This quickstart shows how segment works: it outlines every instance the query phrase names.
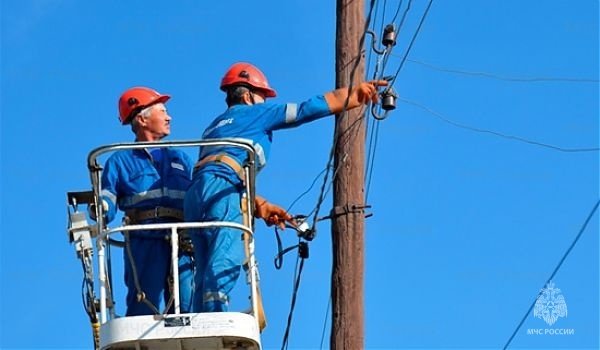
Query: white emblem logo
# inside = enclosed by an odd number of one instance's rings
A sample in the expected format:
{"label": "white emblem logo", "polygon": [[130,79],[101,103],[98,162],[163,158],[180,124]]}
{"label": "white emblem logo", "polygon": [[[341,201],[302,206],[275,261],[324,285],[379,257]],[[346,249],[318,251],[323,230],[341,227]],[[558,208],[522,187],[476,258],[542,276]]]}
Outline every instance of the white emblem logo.
{"label": "white emblem logo", "polygon": [[534,308],[534,317],[541,318],[549,325],[553,325],[559,317],[567,317],[567,307],[564,296],[561,293],[560,289],[556,288],[554,283],[550,281],[545,288],[541,289],[541,293],[536,301]]}

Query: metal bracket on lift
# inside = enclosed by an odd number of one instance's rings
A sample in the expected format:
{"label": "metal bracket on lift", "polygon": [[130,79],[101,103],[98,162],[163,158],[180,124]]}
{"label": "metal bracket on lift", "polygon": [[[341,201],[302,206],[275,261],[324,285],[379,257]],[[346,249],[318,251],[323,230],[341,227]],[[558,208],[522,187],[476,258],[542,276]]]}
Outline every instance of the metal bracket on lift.
{"label": "metal bracket on lift", "polygon": [[83,204],[89,204],[94,202],[93,191],[82,191],[80,192],[68,192],[67,197],[68,205],[72,206],[72,211],[67,208],[68,214],[68,226],[67,230],[69,241],[70,243],[74,243],[78,257],[81,258],[91,253],[92,249],[92,245],[91,238],[95,236],[97,232],[95,231],[93,226],[88,223],[85,211],[78,211],[78,205]]}
{"label": "metal bracket on lift", "polygon": [[90,204],[94,203],[94,195],[93,191],[80,191],[76,192],[67,192],[67,197],[68,203],[75,207],[80,204]]}

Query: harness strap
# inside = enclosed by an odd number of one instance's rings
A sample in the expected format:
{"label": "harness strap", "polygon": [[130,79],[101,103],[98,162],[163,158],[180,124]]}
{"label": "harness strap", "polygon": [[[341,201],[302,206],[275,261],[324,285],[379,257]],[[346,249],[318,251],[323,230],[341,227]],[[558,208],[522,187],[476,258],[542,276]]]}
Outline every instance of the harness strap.
{"label": "harness strap", "polygon": [[210,155],[203,158],[196,163],[194,167],[194,171],[199,169],[211,162],[222,163],[230,167],[243,182],[245,178],[244,168],[233,158],[225,154],[217,154],[215,155]]}
{"label": "harness strap", "polygon": [[[258,310],[256,310],[256,315],[258,319],[259,327],[261,332],[266,327],[267,323],[266,317],[263,304],[259,280],[257,275],[256,277],[257,288]],[[242,237],[244,245],[245,259],[243,263],[243,267],[247,272],[250,268],[250,264],[249,266],[251,250],[250,249],[250,242],[253,238],[250,234],[244,231]],[[242,212],[243,222],[244,225],[249,226],[251,221],[251,217],[248,208],[246,195],[242,196],[241,203],[240,207]]]}

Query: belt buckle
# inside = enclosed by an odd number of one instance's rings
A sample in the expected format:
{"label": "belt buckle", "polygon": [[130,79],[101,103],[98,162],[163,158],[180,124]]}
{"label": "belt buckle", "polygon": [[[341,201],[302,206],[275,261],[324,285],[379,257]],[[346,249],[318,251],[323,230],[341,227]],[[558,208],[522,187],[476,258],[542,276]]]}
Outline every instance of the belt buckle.
{"label": "belt buckle", "polygon": [[159,212],[161,208],[162,207],[158,206],[154,208],[154,219],[156,219],[160,217],[159,214]]}

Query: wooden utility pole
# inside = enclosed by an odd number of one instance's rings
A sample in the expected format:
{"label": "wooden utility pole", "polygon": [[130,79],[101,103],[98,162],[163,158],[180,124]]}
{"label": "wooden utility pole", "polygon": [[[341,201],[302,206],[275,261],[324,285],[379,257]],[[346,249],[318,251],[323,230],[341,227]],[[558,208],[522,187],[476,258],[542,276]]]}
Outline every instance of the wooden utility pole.
{"label": "wooden utility pole", "polygon": [[[332,326],[330,344],[331,350],[356,350],[364,348],[363,294],[364,246],[364,215],[362,210],[353,210],[357,206],[364,205],[364,159],[365,129],[364,122],[360,121],[361,109],[357,108],[336,116],[335,132],[334,189],[334,206],[332,224],[333,265],[331,286],[332,300]],[[359,42],[364,29],[364,0],[337,0],[336,59],[336,87],[348,86],[352,82],[354,86],[364,78],[364,60]]]}

